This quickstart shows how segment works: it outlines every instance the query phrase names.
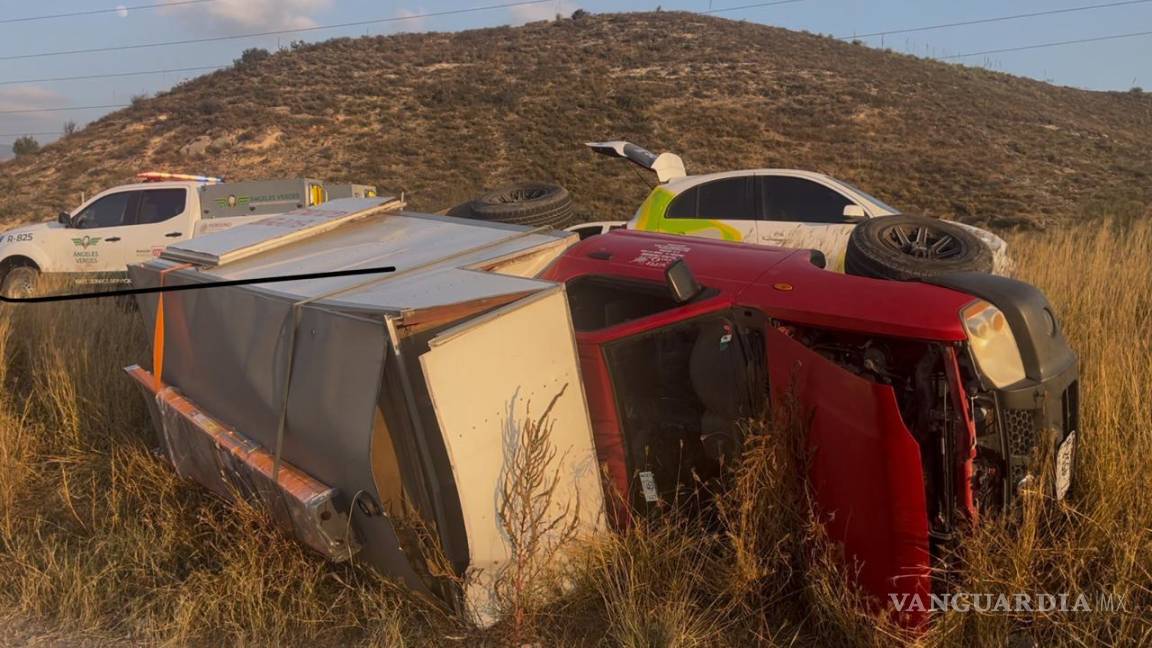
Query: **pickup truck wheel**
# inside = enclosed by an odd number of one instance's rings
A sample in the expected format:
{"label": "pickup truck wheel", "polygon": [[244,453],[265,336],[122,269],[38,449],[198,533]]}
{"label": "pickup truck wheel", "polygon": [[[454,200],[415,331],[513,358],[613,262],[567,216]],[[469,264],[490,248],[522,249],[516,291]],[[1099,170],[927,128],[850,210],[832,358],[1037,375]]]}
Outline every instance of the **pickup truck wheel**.
{"label": "pickup truck wheel", "polygon": [[561,186],[545,183],[520,183],[506,186],[482,195],[476,199],[450,209],[447,215],[527,226],[548,226],[560,229],[572,223],[572,207],[569,193]]}
{"label": "pickup truck wheel", "polygon": [[904,281],[911,281],[942,274],[961,272],[991,272],[993,268],[993,256],[991,250],[971,232],[941,220],[909,215],[895,215],[869,219],[854,228],[849,239],[845,256],[845,272],[852,275]]}
{"label": "pickup truck wheel", "polygon": [[39,272],[36,268],[29,266],[16,266],[9,270],[0,283],[0,292],[4,297],[13,298],[29,297],[33,295],[39,278]]}

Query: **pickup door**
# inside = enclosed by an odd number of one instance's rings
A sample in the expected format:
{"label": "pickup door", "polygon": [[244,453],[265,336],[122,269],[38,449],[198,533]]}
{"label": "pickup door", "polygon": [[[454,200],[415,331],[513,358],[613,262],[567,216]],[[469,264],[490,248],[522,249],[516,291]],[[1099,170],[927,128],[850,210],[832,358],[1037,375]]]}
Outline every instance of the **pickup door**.
{"label": "pickup door", "polygon": [[65,233],[70,239],[69,254],[61,260],[60,272],[124,272],[127,265],[149,260],[158,254],[167,245],[183,239],[191,230],[192,213],[188,206],[187,188],[159,188],[155,189],[112,192],[98,197],[78,211],[73,218],[73,226]]}
{"label": "pickup door", "polygon": [[[928,525],[923,472],[919,447],[902,421],[892,387],[867,381],[830,362],[774,328],[768,328],[766,340],[769,360],[769,379],[776,404],[796,403],[808,434],[808,447],[811,453],[810,482],[821,517],[832,540],[843,545],[850,573],[858,569],[858,584],[881,603],[918,594],[926,606],[930,591]],[[913,624],[922,622],[922,614],[910,614],[903,622]]]}

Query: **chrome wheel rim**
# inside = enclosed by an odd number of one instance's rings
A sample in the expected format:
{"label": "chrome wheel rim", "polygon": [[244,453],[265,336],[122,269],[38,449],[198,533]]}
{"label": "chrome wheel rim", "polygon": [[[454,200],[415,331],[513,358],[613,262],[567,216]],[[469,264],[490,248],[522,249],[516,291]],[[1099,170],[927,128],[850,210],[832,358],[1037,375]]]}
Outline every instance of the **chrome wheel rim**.
{"label": "chrome wheel rim", "polygon": [[891,225],[881,236],[885,245],[915,258],[938,260],[951,259],[963,253],[963,245],[956,237],[938,228],[920,224]]}

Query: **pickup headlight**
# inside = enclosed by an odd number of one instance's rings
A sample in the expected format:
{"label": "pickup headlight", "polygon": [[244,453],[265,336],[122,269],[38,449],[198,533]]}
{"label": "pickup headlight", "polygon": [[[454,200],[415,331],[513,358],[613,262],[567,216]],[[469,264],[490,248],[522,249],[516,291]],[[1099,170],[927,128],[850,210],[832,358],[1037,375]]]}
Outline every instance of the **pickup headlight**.
{"label": "pickup headlight", "polygon": [[988,302],[980,300],[969,305],[961,311],[961,318],[968,336],[973,355],[982,373],[999,389],[1023,380],[1026,376],[1022,358],[1015,338],[1004,313]]}

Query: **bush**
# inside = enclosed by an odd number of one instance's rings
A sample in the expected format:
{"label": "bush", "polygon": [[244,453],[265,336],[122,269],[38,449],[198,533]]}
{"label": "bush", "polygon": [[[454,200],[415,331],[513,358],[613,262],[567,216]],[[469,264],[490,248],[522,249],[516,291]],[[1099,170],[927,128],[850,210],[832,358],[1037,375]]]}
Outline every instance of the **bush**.
{"label": "bush", "polygon": [[197,107],[199,112],[204,115],[213,115],[219,113],[223,108],[223,104],[220,100],[213,98],[206,98],[199,102]]}
{"label": "bush", "polygon": [[244,50],[239,58],[234,61],[235,67],[241,67],[254,65],[272,56],[267,50],[260,48],[250,48]]}
{"label": "bush", "polygon": [[39,142],[34,138],[30,136],[19,137],[13,144],[12,149],[13,153],[18,157],[22,156],[31,155],[37,153],[41,149]]}

